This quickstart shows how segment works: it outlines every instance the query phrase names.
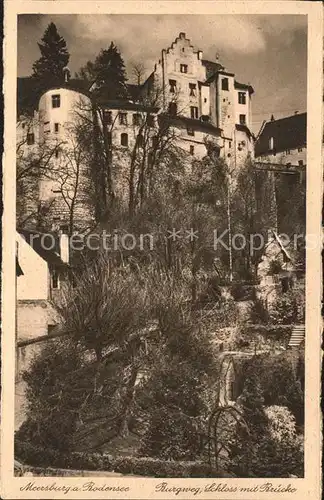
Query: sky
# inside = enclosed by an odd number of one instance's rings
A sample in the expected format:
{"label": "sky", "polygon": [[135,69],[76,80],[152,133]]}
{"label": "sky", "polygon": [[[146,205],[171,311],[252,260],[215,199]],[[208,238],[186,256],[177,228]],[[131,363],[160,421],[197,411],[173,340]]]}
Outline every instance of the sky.
{"label": "sky", "polygon": [[49,23],[54,21],[60,34],[66,40],[70,56],[69,67],[72,74],[89,60],[93,60],[102,48],[107,48],[112,40],[117,45],[124,59],[130,83],[134,81],[131,70],[134,64],[143,63],[148,77],[161,55],[161,50],[170,46],[180,32],[185,32],[196,50],[203,50],[203,58],[215,61],[217,53],[220,63],[229,71],[235,73],[235,77],[239,82],[252,84],[255,92],[252,98],[253,132],[257,133],[261,126],[263,120],[269,120],[272,114],[277,118],[292,115],[296,111],[301,112],[306,111],[307,65],[307,17],[299,15],[178,15],[60,15],[26,14],[18,16],[18,76],[27,76],[31,74],[33,62],[39,58],[40,54],[37,44]]}

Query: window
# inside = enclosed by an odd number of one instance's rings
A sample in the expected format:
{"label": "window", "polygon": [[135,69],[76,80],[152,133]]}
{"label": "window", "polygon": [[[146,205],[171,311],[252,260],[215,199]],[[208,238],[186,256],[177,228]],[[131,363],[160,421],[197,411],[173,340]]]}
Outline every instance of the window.
{"label": "window", "polygon": [[207,98],[205,96],[204,101],[205,104],[207,102]]}
{"label": "window", "polygon": [[176,80],[171,80],[171,79],[169,80],[170,90],[169,88],[170,93],[175,93],[176,89]]}
{"label": "window", "polygon": [[52,108],[59,108],[60,106],[60,94],[55,94],[57,95],[52,95]]}
{"label": "window", "polygon": [[274,149],[274,138],[272,137],[270,137],[269,142],[269,149],[272,150]]}
{"label": "window", "polygon": [[289,155],[291,152],[288,148],[285,152],[286,155]]}
{"label": "window", "polygon": [[198,119],[198,107],[192,106],[191,105],[190,110],[191,118],[194,119]]}
{"label": "window", "polygon": [[303,150],[303,148],[298,148],[298,152],[302,152]]}
{"label": "window", "polygon": [[194,136],[195,134],[194,129],[192,128],[187,128],[187,134],[191,136]]}
{"label": "window", "polygon": [[233,147],[232,146],[232,142],[230,140],[229,142],[229,148]]}
{"label": "window", "polygon": [[228,78],[222,78],[221,82],[221,86],[222,90],[227,91],[229,90],[229,85]]}
{"label": "window", "polygon": [[59,131],[59,123],[54,123],[54,129],[55,133],[58,133]]}
{"label": "window", "polygon": [[244,114],[240,114],[239,117],[239,123],[242,125],[246,125],[246,115]]}
{"label": "window", "polygon": [[33,145],[35,142],[35,138],[34,133],[28,133],[27,136],[27,145]]}
{"label": "window", "polygon": [[60,150],[58,149],[56,149],[55,152],[55,157],[56,159],[59,158],[60,154]]}
{"label": "window", "polygon": [[299,160],[298,163],[299,166],[303,166],[304,164],[303,160]]}
{"label": "window", "polygon": [[147,115],[147,125],[150,127],[154,127],[155,123],[155,121],[154,116],[150,115]]}
{"label": "window", "polygon": [[119,121],[120,125],[127,125],[127,113],[119,113]]}
{"label": "window", "polygon": [[141,114],[137,113],[136,113],[134,114],[133,115],[133,125],[136,126],[140,126],[142,123],[142,118]]}
{"label": "window", "polygon": [[121,136],[121,145],[125,147],[129,146],[128,145],[128,134],[126,133],[122,133]]}
{"label": "window", "polygon": [[138,147],[143,147],[144,139],[142,135],[143,134],[139,134],[137,138],[137,141]]}
{"label": "window", "polygon": [[172,102],[170,103],[169,104],[169,111],[170,115],[174,115],[173,116],[177,114],[177,104],[173,102]]}
{"label": "window", "polygon": [[159,141],[158,136],[153,136],[152,139],[152,144],[153,148],[157,149],[156,148],[158,147],[159,143]]}
{"label": "window", "polygon": [[22,129],[25,129],[25,123],[22,123]]}
{"label": "window", "polygon": [[104,113],[104,120],[105,124],[112,124],[112,112],[110,111],[105,110]]}
{"label": "window", "polygon": [[192,145],[190,145],[190,155],[194,155],[194,146]]}
{"label": "window", "polygon": [[244,92],[238,92],[238,100],[239,104],[246,104],[246,93]]}
{"label": "window", "polygon": [[180,72],[183,73],[188,73],[188,65],[184,64],[180,64]]}
{"label": "window", "polygon": [[55,289],[59,288],[59,275],[57,270],[55,268],[52,272],[52,288]]}
{"label": "window", "polygon": [[190,83],[189,82],[189,87],[190,91],[189,94],[191,97],[195,97],[196,95],[196,84]]}

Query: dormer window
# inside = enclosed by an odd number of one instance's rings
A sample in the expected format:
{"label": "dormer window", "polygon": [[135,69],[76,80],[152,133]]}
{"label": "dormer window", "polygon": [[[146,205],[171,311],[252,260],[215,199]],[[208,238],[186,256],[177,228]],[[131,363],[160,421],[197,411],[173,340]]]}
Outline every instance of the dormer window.
{"label": "dormer window", "polygon": [[190,83],[189,84],[189,91],[190,89],[189,93],[190,97],[195,97],[196,95],[196,84]]}
{"label": "dormer window", "polygon": [[180,64],[180,72],[183,73],[188,73],[188,65],[184,64]]}
{"label": "dormer window", "polygon": [[274,148],[274,138],[272,137],[270,137],[269,142],[269,150],[271,150],[271,152]]}
{"label": "dormer window", "polygon": [[175,93],[176,91],[176,80],[169,79],[171,80],[169,80],[170,90],[169,88],[170,93]]}

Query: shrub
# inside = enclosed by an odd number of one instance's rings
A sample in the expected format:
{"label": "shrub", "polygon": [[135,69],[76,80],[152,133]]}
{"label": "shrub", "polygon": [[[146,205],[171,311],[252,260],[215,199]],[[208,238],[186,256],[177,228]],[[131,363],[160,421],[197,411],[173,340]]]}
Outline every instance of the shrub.
{"label": "shrub", "polygon": [[87,470],[110,471],[118,473],[140,475],[150,477],[232,477],[234,476],[224,471],[218,471],[212,468],[206,463],[198,461],[177,461],[156,459],[149,457],[135,457],[131,456],[115,457],[106,454],[92,453],[82,453],[72,452],[68,454],[63,454],[48,448],[44,448],[20,441],[16,439],[15,444],[15,453],[19,459],[28,464],[28,470],[32,467],[42,468],[44,475],[46,472],[46,468],[53,467],[64,469],[72,469],[82,471]]}
{"label": "shrub", "polygon": [[269,321],[269,313],[264,303],[261,299],[256,298],[253,303],[250,309],[250,320],[254,323],[259,324],[259,323],[263,324],[267,324]]}
{"label": "shrub", "polygon": [[255,290],[253,285],[246,285],[239,283],[237,283],[232,285],[231,290],[231,294],[235,301],[246,300],[254,300]]}
{"label": "shrub", "polygon": [[273,323],[286,325],[304,321],[305,308],[304,303],[304,296],[297,294],[293,289],[277,298],[274,304],[272,305],[270,313],[270,319]]}
{"label": "shrub", "polygon": [[151,416],[148,429],[144,437],[141,449],[141,453],[152,457],[157,457],[162,459],[183,460],[192,460],[200,453],[200,440],[193,423],[192,419],[178,411],[173,411],[168,408],[160,407],[155,410]]}
{"label": "shrub", "polygon": [[240,336],[244,339],[254,340],[258,336],[263,337],[265,341],[269,340],[275,342],[280,342],[280,344],[287,345],[289,341],[292,329],[292,325],[278,325],[268,324],[264,325],[260,324],[254,325],[245,324],[241,329]]}
{"label": "shrub", "polygon": [[22,440],[31,441],[44,447],[48,446],[63,451],[71,448],[73,435],[76,428],[77,414],[76,409],[83,401],[80,391],[77,393],[72,391],[73,381],[73,372],[81,368],[83,363],[81,349],[70,338],[61,338],[44,346],[38,355],[33,360],[29,370],[23,373],[23,378],[27,385],[26,396],[28,404],[27,411],[27,419],[20,429],[19,434]]}
{"label": "shrub", "polygon": [[271,275],[279,274],[282,270],[282,267],[281,262],[275,259],[270,262],[268,274]]}

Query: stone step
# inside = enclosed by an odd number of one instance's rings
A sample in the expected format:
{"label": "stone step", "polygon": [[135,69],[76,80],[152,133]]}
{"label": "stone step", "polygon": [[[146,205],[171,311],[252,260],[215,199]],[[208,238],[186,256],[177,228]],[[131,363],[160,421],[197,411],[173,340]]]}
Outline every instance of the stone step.
{"label": "stone step", "polygon": [[288,347],[299,347],[305,337],[305,325],[295,325],[292,330],[291,336],[289,342]]}

